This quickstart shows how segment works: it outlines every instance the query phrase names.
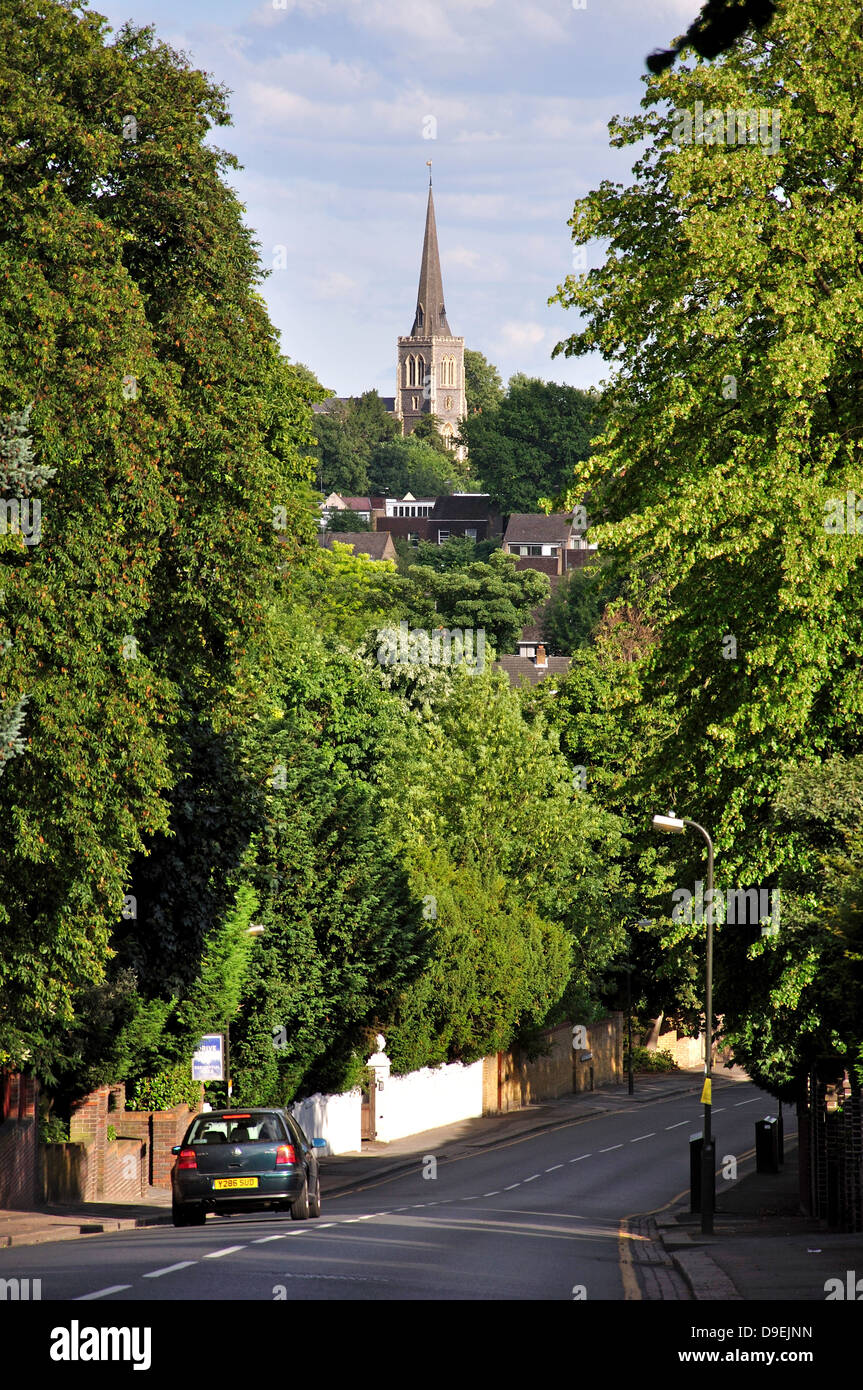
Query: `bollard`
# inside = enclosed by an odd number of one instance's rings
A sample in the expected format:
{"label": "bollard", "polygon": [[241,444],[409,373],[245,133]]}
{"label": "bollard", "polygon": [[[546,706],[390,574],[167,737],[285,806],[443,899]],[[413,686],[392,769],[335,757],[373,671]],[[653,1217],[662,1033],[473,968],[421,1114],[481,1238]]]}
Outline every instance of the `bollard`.
{"label": "bollard", "polygon": [[702,1132],[700,1131],[690,1136],[689,1140],[690,1162],[690,1209],[691,1213],[701,1212],[701,1180],[703,1137]]}
{"label": "bollard", "polygon": [[779,1172],[778,1123],[776,1116],[767,1116],[763,1120],[756,1122],[755,1128],[756,1134],[756,1171],[775,1174]]}

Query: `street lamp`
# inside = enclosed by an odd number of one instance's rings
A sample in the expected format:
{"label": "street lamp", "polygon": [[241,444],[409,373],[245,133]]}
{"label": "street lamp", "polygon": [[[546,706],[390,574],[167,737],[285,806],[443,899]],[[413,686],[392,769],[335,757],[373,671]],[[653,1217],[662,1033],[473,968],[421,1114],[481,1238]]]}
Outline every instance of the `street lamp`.
{"label": "street lamp", "polygon": [[703,827],[691,819],[659,815],[654,815],[652,821],[654,828],[669,833],[682,833],[687,825],[698,831],[707,843],[707,882],[706,989],[705,1081],[703,1091],[704,1117],[701,1179],[701,1229],[703,1234],[712,1234],[715,1199],[715,1161],[711,1126],[712,1014],[713,920],[712,914],[713,888],[714,848],[711,837]]}

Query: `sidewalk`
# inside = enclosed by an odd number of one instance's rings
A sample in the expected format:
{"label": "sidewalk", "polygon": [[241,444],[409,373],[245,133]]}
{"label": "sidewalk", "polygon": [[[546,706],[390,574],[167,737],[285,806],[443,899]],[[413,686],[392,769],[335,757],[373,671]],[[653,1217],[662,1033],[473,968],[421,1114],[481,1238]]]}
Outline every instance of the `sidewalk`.
{"label": "sidewalk", "polygon": [[817,1220],[800,1214],[797,1140],[785,1138],[785,1161],[778,1174],[756,1173],[754,1155],[745,1159],[746,1173],[730,1184],[717,1177],[717,1205],[712,1236],[701,1235],[699,1214],[690,1214],[688,1200],[655,1220],[659,1239],[698,1301],[733,1300],[824,1301],[826,1280],[839,1277],[845,1286],[847,1272],[855,1270],[863,1276],[863,1235],[826,1232]]}
{"label": "sidewalk", "polygon": [[[680,1072],[668,1074],[638,1074],[635,1094],[629,1097],[626,1084],[537,1103],[507,1114],[478,1117],[413,1135],[391,1143],[365,1142],[361,1153],[321,1159],[321,1185],[323,1198],[332,1198],[355,1191],[380,1178],[414,1170],[425,1154],[433,1154],[439,1162],[562,1124],[626,1106],[686,1093],[700,1094],[701,1073]],[[55,1205],[32,1211],[0,1211],[0,1248],[50,1242],[119,1230],[171,1223],[171,1195],[168,1189],[150,1188],[146,1199],[134,1204],[100,1202],[77,1205]]]}

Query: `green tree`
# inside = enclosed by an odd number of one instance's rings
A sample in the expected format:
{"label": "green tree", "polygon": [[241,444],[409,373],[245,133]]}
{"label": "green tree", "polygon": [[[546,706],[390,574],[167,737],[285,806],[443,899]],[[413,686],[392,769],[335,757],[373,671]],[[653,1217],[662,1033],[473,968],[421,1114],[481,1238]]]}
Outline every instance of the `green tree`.
{"label": "green tree", "polygon": [[532,610],[549,595],[548,576],[532,570],[516,571],[514,558],[494,549],[486,562],[477,561],[464,567],[438,572],[425,565],[411,566],[406,575],[408,586],[405,593],[409,621],[421,628],[449,627],[483,629],[489,642],[497,652],[505,653],[513,650],[522,629],[529,620]]}
{"label": "green tree", "polygon": [[608,602],[620,593],[620,579],[602,562],[568,572],[557,586],[542,615],[542,637],[550,654],[569,655],[585,644],[598,623]]}
{"label": "green tree", "polygon": [[349,509],[333,509],[330,514],[326,528],[329,533],[361,532],[372,532],[371,523],[362,516]]}
{"label": "green tree", "polygon": [[414,433],[404,438],[397,438],[379,445],[372,452],[368,466],[369,488],[371,493],[391,497],[403,497],[408,491],[415,497],[432,497],[451,494],[457,485],[460,490],[464,484],[464,468],[451,452],[441,450]]}
{"label": "green tree", "polygon": [[[581,277],[570,277],[556,297],[583,312],[586,327],[557,349],[574,355],[600,348],[620,364],[607,398],[608,422],[594,455],[579,468],[572,496],[596,491],[592,540],[641,575],[645,615],[661,626],[647,681],[675,713],[649,772],[657,798],[710,823],[728,867],[766,883],[790,850],[768,830],[771,805],[787,763],[860,747],[861,538],[843,522],[844,535],[831,533],[831,500],[853,491],[861,469],[860,324],[846,306],[862,287],[855,227],[863,196],[853,171],[853,55],[862,52],[853,6],[839,4],[819,32],[813,0],[777,12],[769,37],[755,36],[714,64],[675,69],[647,82],[644,116],[613,123],[617,143],[647,143],[631,188],[605,186],[578,202],[571,222],[577,243],[596,236],[629,249]],[[782,143],[685,143],[672,133],[697,100],[707,109],[774,108]],[[823,44],[848,54],[849,63],[823,65]]]}
{"label": "green tree", "polygon": [[333,491],[349,496],[367,496],[370,488],[369,467],[373,452],[381,444],[394,439],[400,432],[400,425],[387,412],[382,400],[375,391],[369,391],[347,401],[335,400],[326,411],[315,416],[315,427],[318,440],[321,487],[326,496]]}
{"label": "green tree", "polygon": [[[0,412],[19,412],[34,401],[29,427],[40,470],[41,534],[37,545],[9,535],[2,556],[1,701],[28,693],[28,755],[9,762],[0,789],[0,844],[9,877],[0,915],[6,945],[0,970],[0,1059],[49,1077],[64,1064],[67,1031],[104,975],[134,860],[171,832],[173,790],[184,772],[184,730],[195,719],[222,735],[246,720],[259,698],[274,595],[290,582],[277,563],[302,549],[302,480],[308,475],[312,434],[295,426],[307,407],[289,367],[283,365],[259,292],[257,255],[236,196],[222,179],[234,161],[207,142],[208,132],[229,120],[223,92],[145,29],[124,28],[110,44],[103,18],[63,4],[13,0],[0,16],[0,120],[3,301],[0,305]],[[291,529],[276,529],[277,507]]]}
{"label": "green tree", "polygon": [[468,414],[488,410],[498,405],[504,397],[503,383],[498,370],[480,351],[465,348],[464,355],[465,395]]}
{"label": "green tree", "polygon": [[512,377],[506,396],[496,405],[463,419],[460,436],[468,449],[472,472],[496,499],[504,512],[530,512],[538,510],[540,499],[558,493],[572,482],[577,464],[589,456],[591,436],[598,426],[598,405],[593,395],[569,386],[523,377]]}

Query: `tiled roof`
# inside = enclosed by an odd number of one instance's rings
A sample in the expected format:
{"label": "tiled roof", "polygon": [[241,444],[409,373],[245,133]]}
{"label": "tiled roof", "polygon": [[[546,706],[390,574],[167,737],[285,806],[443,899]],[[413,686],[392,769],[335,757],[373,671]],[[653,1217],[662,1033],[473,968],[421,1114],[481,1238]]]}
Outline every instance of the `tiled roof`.
{"label": "tiled roof", "polygon": [[486,519],[496,513],[489,496],[480,494],[469,494],[439,497],[436,501],[432,515],[433,520],[463,520]]}
{"label": "tiled roof", "polygon": [[533,658],[508,655],[502,657],[494,664],[494,668],[505,672],[511,686],[515,687],[525,682],[531,685],[536,685],[551,675],[562,675],[569,671],[572,657],[548,657],[546,667],[536,667]]}
{"label": "tiled roof", "polygon": [[354,546],[354,555],[363,554],[374,560],[389,558],[384,552],[388,550],[392,552],[394,549],[389,532],[362,532],[358,533],[342,532],[326,532],[319,535],[319,544],[331,550],[333,541]]}
{"label": "tiled roof", "polygon": [[504,543],[547,543],[564,542],[569,535],[572,527],[572,514],[554,514],[550,516],[542,514],[511,514],[504,536]]}

